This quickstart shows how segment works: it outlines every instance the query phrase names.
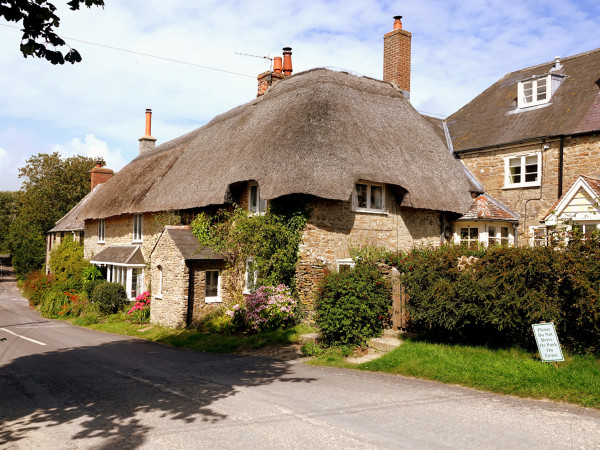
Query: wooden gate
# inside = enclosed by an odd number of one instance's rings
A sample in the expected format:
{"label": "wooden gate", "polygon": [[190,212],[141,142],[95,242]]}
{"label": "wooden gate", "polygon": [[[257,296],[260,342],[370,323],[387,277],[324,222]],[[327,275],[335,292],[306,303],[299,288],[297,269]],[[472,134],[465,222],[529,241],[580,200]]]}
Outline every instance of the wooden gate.
{"label": "wooden gate", "polygon": [[406,328],[408,316],[406,308],[406,303],[408,300],[408,294],[406,293],[404,285],[401,284],[400,279],[400,273],[396,268],[392,268],[391,276],[392,288],[392,305],[393,309],[392,316],[392,325],[394,330],[402,330]]}

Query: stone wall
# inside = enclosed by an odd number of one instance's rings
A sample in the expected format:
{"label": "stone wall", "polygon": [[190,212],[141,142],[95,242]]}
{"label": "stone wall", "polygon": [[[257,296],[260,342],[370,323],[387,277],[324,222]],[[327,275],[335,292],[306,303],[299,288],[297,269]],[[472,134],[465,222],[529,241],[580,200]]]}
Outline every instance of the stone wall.
{"label": "stone wall", "polygon": [[[225,261],[199,261],[193,262],[194,280],[192,322],[195,323],[207,315],[224,307],[228,308],[241,299],[241,285],[232,285],[231,279],[234,275],[231,269],[225,270]],[[220,284],[221,292],[221,302],[206,303],[205,298],[205,275],[207,270],[221,270],[221,276]]]}
{"label": "stone wall", "polygon": [[[152,256],[151,277],[154,282],[151,307],[151,323],[172,327],[185,327],[187,315],[189,272],[183,257],[168,233],[164,233],[158,243]],[[162,271],[162,293],[160,289],[160,267]]]}
{"label": "stone wall", "polygon": [[[520,243],[528,242],[524,237],[528,227],[540,225],[539,221],[548,213],[558,199],[559,154],[560,144],[559,138],[543,142],[539,141],[531,144],[498,149],[468,153],[459,155],[467,167],[477,178],[482,184],[488,193],[521,215],[521,222],[519,228]],[[563,158],[563,195],[580,174],[595,177],[600,176],[600,135],[587,135],[565,139]],[[542,151],[543,144],[549,145],[548,149],[543,150],[542,161],[542,187],[510,188],[504,188],[505,165],[504,161],[506,157],[523,155]]]}
{"label": "stone wall", "polygon": [[379,246],[394,251],[408,250],[416,245],[440,245],[441,225],[440,212],[435,211],[398,207],[391,189],[386,189],[385,205],[386,211],[382,213],[362,212],[352,211],[351,201],[339,201],[316,199],[312,205],[313,209],[309,222],[303,234],[300,249],[300,259],[296,272],[297,284],[301,301],[308,310],[314,309],[316,287],[327,270],[337,270],[337,260],[350,257],[350,249],[359,246]]}

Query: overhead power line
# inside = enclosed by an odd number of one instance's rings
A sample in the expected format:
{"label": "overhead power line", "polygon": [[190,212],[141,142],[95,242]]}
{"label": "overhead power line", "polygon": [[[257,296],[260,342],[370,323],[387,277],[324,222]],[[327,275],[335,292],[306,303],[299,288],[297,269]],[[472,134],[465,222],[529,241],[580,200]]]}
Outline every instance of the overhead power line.
{"label": "overhead power line", "polygon": [[[134,54],[151,58],[187,65],[220,72],[250,78],[256,78],[256,76],[249,75],[208,66],[188,62],[165,57],[153,55],[145,53],[102,44],[69,37],[61,36],[63,39],[87,44],[119,51],[127,53]],[[0,24],[2,26],[10,28],[21,29],[18,27],[4,24]]]}

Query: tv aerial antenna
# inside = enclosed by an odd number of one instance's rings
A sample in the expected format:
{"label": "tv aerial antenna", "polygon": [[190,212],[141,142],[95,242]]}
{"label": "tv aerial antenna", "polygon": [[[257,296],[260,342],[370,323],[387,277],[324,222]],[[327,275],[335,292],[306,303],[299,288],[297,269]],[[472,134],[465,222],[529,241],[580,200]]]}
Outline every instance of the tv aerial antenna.
{"label": "tv aerial antenna", "polygon": [[239,52],[234,52],[235,54],[243,56],[251,57],[255,58],[264,59],[268,60],[270,65],[269,70],[272,70],[273,58],[268,55],[267,56],[263,56],[250,54]]}

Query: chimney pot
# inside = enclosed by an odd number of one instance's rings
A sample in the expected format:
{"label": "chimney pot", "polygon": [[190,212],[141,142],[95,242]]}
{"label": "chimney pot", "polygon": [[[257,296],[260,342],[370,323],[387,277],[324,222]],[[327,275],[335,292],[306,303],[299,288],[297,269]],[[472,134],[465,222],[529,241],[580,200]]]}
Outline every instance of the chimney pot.
{"label": "chimney pot", "polygon": [[292,67],[292,62],[291,58],[292,52],[292,48],[290,47],[284,47],[283,50],[283,72],[285,76],[289,76],[291,75],[293,70]]}
{"label": "chimney pot", "polygon": [[140,145],[139,150],[139,154],[142,154],[147,151],[152,150],[155,146],[156,140],[157,139],[151,136],[151,123],[152,109],[146,109],[145,113],[146,117],[145,130],[145,135],[139,138]]}
{"label": "chimney pot", "polygon": [[279,57],[274,57],[274,72],[279,74],[282,73],[283,68],[282,61],[282,57],[277,56]]}
{"label": "chimney pot", "polygon": [[394,30],[401,29],[402,29],[402,21],[401,23],[402,16],[394,16],[393,18],[395,19],[393,28]]}
{"label": "chimney pot", "polygon": [[103,168],[102,165],[103,161],[99,159],[96,163],[95,167],[91,169],[91,190],[93,191],[95,187],[108,181],[114,174],[113,170],[107,168]]}

